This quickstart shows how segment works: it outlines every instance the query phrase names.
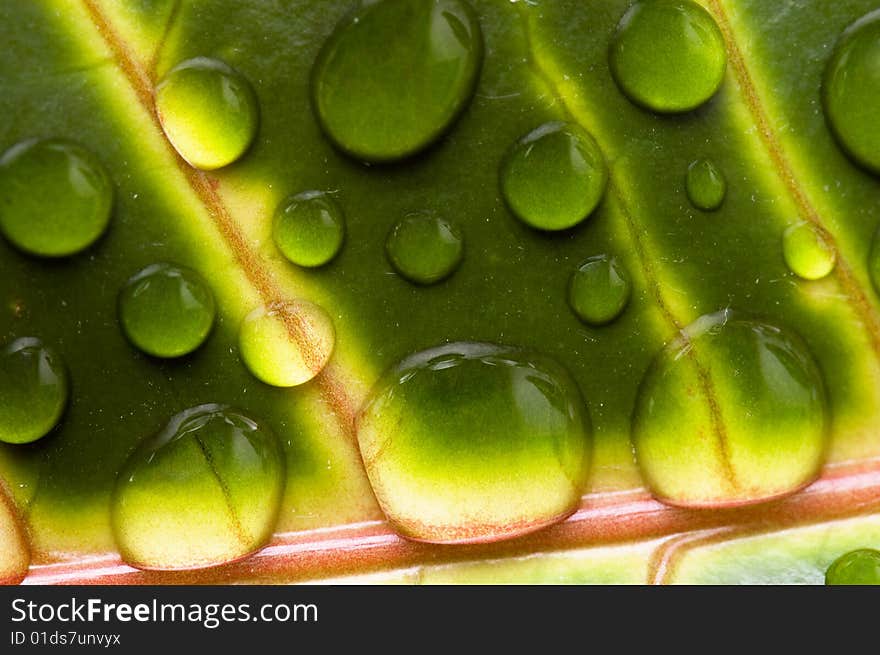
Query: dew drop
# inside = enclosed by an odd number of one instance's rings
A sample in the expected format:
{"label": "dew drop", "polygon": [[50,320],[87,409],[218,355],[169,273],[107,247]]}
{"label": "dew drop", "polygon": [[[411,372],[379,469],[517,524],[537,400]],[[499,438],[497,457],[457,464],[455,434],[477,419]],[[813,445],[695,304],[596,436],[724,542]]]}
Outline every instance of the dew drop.
{"label": "dew drop", "polygon": [[727,310],[698,319],[658,354],[641,383],[632,428],[634,450],[645,481],[657,498],[672,505],[714,507],[757,503],[794,492],[816,478],[825,458],[828,422],[823,376],[805,343],[793,333],[759,321],[739,317]]}
{"label": "dew drop", "polygon": [[248,80],[222,61],[199,56],[181,63],[168,72],[156,86],[156,104],[158,116],[166,136],[183,159],[193,166],[203,170],[213,170],[227,165],[239,159],[249,147],[256,136],[259,120],[259,112],[257,98]]}
{"label": "dew drop", "polygon": [[425,285],[433,284],[448,278],[458,267],[463,257],[464,245],[462,233],[458,225],[427,212],[416,212],[407,215],[393,226],[386,241],[386,254],[393,267],[401,276],[414,283]]}
{"label": "dew drop", "polygon": [[639,0],[633,4],[620,21],[609,51],[610,67],[614,78],[621,90],[631,101],[650,110],[663,113],[674,113],[692,110],[708,101],[717,91],[723,81],[726,65],[726,48],[721,31],[709,12],[692,0]]}
{"label": "dew drop", "polygon": [[820,230],[811,223],[804,221],[795,224],[787,228],[783,235],[783,253],[786,264],[793,273],[806,280],[817,280],[827,276],[834,269],[836,262],[836,253],[833,247],[826,239]]}
{"label": "dew drop", "polygon": [[568,293],[569,303],[572,310],[584,323],[597,326],[609,323],[620,315],[628,302],[631,292],[631,285],[628,273],[624,267],[616,258],[604,254],[589,258],[573,273],[570,279]]}
{"label": "dew drop", "polygon": [[206,281],[196,272],[188,268],[165,263],[157,263],[146,267],[130,278],[120,292],[118,300],[119,318],[124,334],[135,347],[152,356],[164,358],[173,358],[191,353],[204,343],[212,328],[216,313],[214,297]]}
{"label": "dew drop", "polygon": [[542,230],[564,230],[577,225],[593,212],[604,195],[608,179],[608,170],[601,151],[593,137],[579,126],[563,122],[551,122],[538,127],[514,144],[507,153],[501,167],[500,177],[501,191],[509,207],[518,218],[531,227]]}
{"label": "dew drop", "polygon": [[252,311],[242,322],[239,337],[239,347],[243,361],[252,374],[264,383],[279,387],[293,387],[309,381],[321,372],[331,357],[335,343],[335,332],[332,320],[320,306],[301,300],[292,300],[259,307]]}
{"label": "dew drop", "polygon": [[106,230],[110,220],[113,202],[113,188],[107,172],[95,156],[83,147],[68,141],[54,139],[25,141],[10,148],[0,159],[0,230],[14,246],[29,254],[46,257],[61,257],[78,253],[94,243]]}
{"label": "dew drop", "polygon": [[718,167],[710,159],[701,159],[693,162],[689,165],[686,178],[686,192],[691,203],[697,208],[706,211],[713,211],[719,208],[723,202],[726,195],[727,185],[725,177]]}
{"label": "dew drop", "polygon": [[345,225],[343,213],[337,202],[327,193],[319,191],[308,191],[296,195],[284,201],[276,210],[273,225],[273,239],[278,248],[290,262],[303,267],[317,267],[327,264],[337,255],[342,246],[345,233]]}
{"label": "dew drop", "polygon": [[467,106],[473,94],[483,57],[482,35],[476,14],[465,0],[375,0],[361,3],[357,9],[340,23],[324,45],[316,61],[312,75],[313,104],[324,132],[340,149],[361,160],[372,162],[393,161],[415,154],[439,139]]}
{"label": "dew drop", "polygon": [[357,436],[368,477],[382,509],[397,530],[411,539],[439,543],[492,541],[529,532],[563,519],[577,507],[584,486],[591,436],[588,414],[577,385],[561,365],[545,356],[508,347],[482,343],[453,343],[413,354],[383,375],[371,392],[360,415]]}
{"label": "dew drop", "polygon": [[112,499],[111,520],[118,548],[126,563],[139,568],[171,570],[212,566],[244,557],[262,547],[270,538],[276,522],[284,486],[284,456],[279,441],[266,426],[235,409],[222,405],[206,404],[178,413],[159,433],[142,442],[131,455],[119,473]]}
{"label": "dew drop", "polygon": [[860,549],[846,553],[834,561],[827,569],[825,579],[826,585],[880,585],[880,551],[872,549]]}
{"label": "dew drop", "polygon": [[6,344],[0,352],[0,442],[20,444],[32,442],[48,434],[59,422],[67,404],[69,393],[69,381],[65,364],[58,353],[38,339],[30,337],[23,337]]}

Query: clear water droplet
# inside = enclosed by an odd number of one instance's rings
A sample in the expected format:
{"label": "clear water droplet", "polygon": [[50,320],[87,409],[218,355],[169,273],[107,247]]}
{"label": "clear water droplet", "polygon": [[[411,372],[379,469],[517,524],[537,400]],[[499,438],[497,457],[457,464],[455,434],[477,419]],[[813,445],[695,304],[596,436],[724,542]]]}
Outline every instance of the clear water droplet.
{"label": "clear water droplet", "polygon": [[13,444],[30,443],[46,435],[58,424],[68,403],[69,391],[68,375],[63,359],[55,350],[36,338],[22,337],[4,346],[0,354],[0,441]]}
{"label": "clear water droplet", "polygon": [[46,257],[61,257],[78,253],[94,243],[106,230],[110,220],[113,202],[113,188],[107,172],[95,156],[83,147],[68,141],[54,139],[25,141],[10,148],[0,159],[0,230],[13,245],[29,254]]}
{"label": "clear water droplet", "polygon": [[623,265],[614,257],[603,254],[588,258],[571,276],[568,291],[569,304],[573,311],[584,323],[597,326],[606,324],[612,321],[622,313],[630,297],[631,285],[628,273]]}
{"label": "clear water droplet", "polygon": [[708,159],[701,159],[693,162],[689,165],[686,177],[686,192],[691,203],[697,208],[706,211],[713,211],[718,209],[723,202],[726,195],[727,185],[724,175],[714,162]]}
{"label": "clear water droplet", "polygon": [[222,61],[205,57],[198,57],[181,63],[169,71],[156,86],[156,108],[164,132],[175,149],[192,166],[204,170],[213,170],[227,165],[239,159],[249,147],[256,136],[259,120],[258,102],[252,87],[246,78]]}
{"label": "clear water droplet", "polygon": [[308,191],[296,195],[284,201],[276,210],[273,225],[273,238],[276,245],[289,261],[302,267],[317,267],[327,264],[337,255],[343,244],[345,233],[345,222],[342,210],[336,201],[327,193],[320,191]]}
{"label": "clear water droplet", "polygon": [[490,541],[522,534],[562,519],[576,509],[584,486],[591,436],[588,414],[577,385],[563,367],[548,357],[512,348],[482,343],[454,343],[413,354],[383,375],[369,395],[358,422],[358,442],[370,482],[384,512],[399,532],[413,539],[441,543]]}
{"label": "clear water droplet", "polygon": [[836,263],[836,252],[833,246],[816,226],[811,223],[804,221],[790,226],[783,234],[783,253],[786,264],[793,273],[806,280],[817,280],[825,277],[833,271]]}
{"label": "clear water droplet", "polygon": [[670,113],[689,111],[707,102],[717,91],[723,81],[726,65],[726,49],[722,33],[710,13],[693,0],[639,0],[633,4],[620,21],[609,51],[610,66],[614,78],[621,90],[631,101],[652,111]]}
{"label": "clear water droplet", "polygon": [[164,358],[173,358],[191,353],[204,343],[212,329],[216,312],[214,297],[206,281],[196,272],[188,268],[165,263],[157,263],[146,267],[130,278],[120,292],[118,300],[119,319],[124,333],[132,344],[149,355]]}
{"label": "clear water droplet", "polygon": [[449,277],[458,267],[463,258],[464,242],[460,228],[456,224],[427,212],[416,212],[407,215],[394,225],[386,241],[386,254],[393,267],[401,276],[414,283],[426,285],[437,283]]}
{"label": "clear water droplet", "polygon": [[278,516],[285,478],[285,461],[280,443],[266,426],[235,409],[223,405],[209,404],[188,409],[174,416],[162,430],[139,445],[118,474],[111,505],[111,520],[118,548],[125,562],[140,568],[169,570],[207,567],[238,559],[262,547],[270,538]]}
{"label": "clear water droplet", "polygon": [[593,137],[578,125],[562,122],[551,122],[538,127],[514,144],[505,156],[500,173],[501,191],[508,206],[518,218],[531,227],[542,230],[564,230],[577,225],[593,212],[604,195],[608,179],[608,170],[601,151]]}
{"label": "clear water droplet", "polygon": [[356,11],[340,23],[324,45],[315,64],[312,76],[313,104],[323,130],[336,146],[356,158],[370,162],[398,160],[421,151],[442,136],[465,108],[473,95],[483,56],[482,36],[476,14],[465,0],[382,0],[362,3]]}
{"label": "clear water droplet", "polygon": [[826,572],[825,585],[880,585],[880,551],[872,549],[858,549],[842,555],[829,566]]}

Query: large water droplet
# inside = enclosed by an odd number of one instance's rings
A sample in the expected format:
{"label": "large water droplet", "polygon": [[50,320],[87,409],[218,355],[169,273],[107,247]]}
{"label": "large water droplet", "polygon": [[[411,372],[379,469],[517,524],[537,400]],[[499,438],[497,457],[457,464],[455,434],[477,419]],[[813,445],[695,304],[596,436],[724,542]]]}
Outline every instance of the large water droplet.
{"label": "large water droplet", "polygon": [[714,211],[720,207],[726,195],[727,186],[725,177],[718,167],[709,159],[701,159],[693,162],[689,165],[686,178],[686,191],[689,199],[696,208],[706,211]]}
{"label": "large water droplet", "polygon": [[273,224],[273,238],[276,245],[289,261],[302,267],[317,267],[328,263],[337,255],[343,244],[345,229],[343,213],[337,202],[327,193],[319,191],[308,191],[296,195],[284,201],[276,211]]}
{"label": "large water droplet", "polygon": [[501,167],[500,180],[502,194],[513,213],[526,224],[540,230],[561,230],[573,227],[592,213],[603,197],[608,179],[607,167],[600,149],[593,137],[577,125],[561,122],[552,122],[535,129],[512,146],[506,155]]}
{"label": "large water droplet", "polygon": [[631,291],[631,286],[628,273],[621,263],[616,258],[606,255],[598,255],[588,259],[572,274],[568,289],[569,304],[576,315],[585,323],[598,326],[611,322],[621,314],[629,299]]}
{"label": "large water droplet", "polygon": [[756,503],[793,492],[815,479],[824,461],[828,423],[824,382],[818,366],[803,341],[791,332],[758,321],[737,317],[727,310],[699,319],[660,352],[643,378],[634,414],[633,443],[643,477],[657,498],[670,504],[690,506],[719,506]]}
{"label": "large water droplet", "polygon": [[843,32],[827,65],[823,83],[822,94],[827,121],[838,141],[845,151],[857,162],[875,173],[880,173],[880,113],[876,110],[880,103],[880,77],[877,63],[880,59],[880,8],[866,15],[854,23]]}
{"label": "large water droplet", "polygon": [[880,585],[880,551],[872,549],[859,549],[845,554],[834,561],[827,569],[825,579],[826,585]]}
{"label": "large water droplet", "polygon": [[637,104],[657,112],[681,112],[691,110],[708,101],[716,92],[722,83],[726,66],[726,50],[722,33],[711,15],[700,5],[690,0],[639,0],[633,4],[620,21],[610,49],[610,67],[615,80],[624,94]]}
{"label": "large water droplet", "polygon": [[158,263],[146,267],[129,279],[119,294],[118,305],[119,319],[126,337],[139,349],[153,356],[165,358],[177,357],[193,352],[207,339],[215,318],[215,304],[212,292],[203,278],[191,269],[164,263]]}
{"label": "large water droplet", "polygon": [[277,519],[285,480],[283,451],[277,439],[267,427],[238,411],[222,405],[208,404],[189,409],[174,416],[164,429],[138,446],[119,473],[112,500],[111,519],[119,551],[126,562],[139,568],[168,570],[211,566],[240,558],[262,547],[270,538]]}
{"label": "large water droplet", "polygon": [[335,346],[335,332],[332,320],[321,307],[303,300],[292,300],[255,308],[242,322],[239,337],[239,347],[243,361],[254,376],[269,385],[281,387],[292,387],[308,382],[321,372],[329,360]]}
{"label": "large water droplet", "polygon": [[368,476],[384,513],[401,533],[413,539],[442,543],[491,541],[532,531],[568,516],[577,506],[583,489],[590,444],[590,430],[587,412],[576,383],[561,365],[548,357],[507,347],[478,343],[454,343],[413,354],[383,375],[369,395],[358,424],[358,440]]}
{"label": "large water droplet", "polygon": [[363,3],[338,26],[325,44],[315,64],[312,77],[313,103],[324,132],[340,148],[355,157],[367,161],[392,161],[412,155],[434,142],[446,131],[467,105],[474,91],[483,55],[482,37],[476,15],[465,0],[374,0]]}
{"label": "large water droplet", "polygon": [[110,221],[113,199],[113,188],[108,174],[94,155],[79,145],[63,140],[32,140],[13,145],[0,159],[0,230],[13,245],[25,252],[35,255],[49,257],[67,256],[83,250],[95,242],[105,231]]}
{"label": "large water droplet", "polygon": [[156,108],[163,130],[178,153],[191,165],[202,170],[212,170],[228,165],[241,157],[251,144],[257,132],[259,114],[257,98],[249,82],[239,73],[221,61],[204,57],[199,57],[182,62],[167,73],[156,87]]}
{"label": "large water droplet", "polygon": [[464,247],[462,233],[456,224],[426,212],[417,212],[408,215],[394,225],[386,241],[386,253],[391,264],[398,273],[412,282],[426,285],[435,283],[447,278],[454,272],[462,260]]}
{"label": "large water droplet", "polygon": [[68,374],[61,356],[54,350],[36,338],[22,337],[11,342],[0,350],[0,441],[15,444],[31,443],[47,434],[58,424],[68,402],[69,390]]}
{"label": "large water droplet", "polygon": [[807,280],[816,280],[827,276],[834,269],[836,262],[836,252],[833,246],[816,226],[808,222],[799,222],[787,228],[783,235],[783,253],[785,261],[790,270],[798,276]]}

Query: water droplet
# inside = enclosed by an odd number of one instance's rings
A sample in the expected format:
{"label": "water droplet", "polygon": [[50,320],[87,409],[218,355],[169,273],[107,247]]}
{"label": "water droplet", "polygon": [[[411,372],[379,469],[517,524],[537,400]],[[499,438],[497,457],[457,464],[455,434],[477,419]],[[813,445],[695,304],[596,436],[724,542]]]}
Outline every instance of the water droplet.
{"label": "water droplet", "polygon": [[793,273],[806,280],[817,280],[829,275],[836,265],[836,252],[819,229],[810,222],[799,222],[787,228],[783,235],[783,253],[786,264]]}
{"label": "water droplet", "polygon": [[213,295],[206,281],[196,272],[190,269],[166,263],[157,263],[146,267],[130,278],[120,292],[118,302],[119,319],[124,333],[133,345],[146,353],[157,357],[170,358],[182,356],[191,353],[204,343],[212,328],[216,313]]}
{"label": "water droplet", "polygon": [[513,213],[526,224],[541,230],[561,230],[573,227],[593,212],[604,195],[608,177],[607,167],[600,149],[593,137],[577,125],[561,122],[551,122],[537,128],[515,143],[506,155],[502,164],[500,178],[502,194]]}
{"label": "water droplet", "polygon": [[825,579],[826,585],[880,585],[880,551],[872,549],[858,549],[845,554],[834,561],[827,569]]}
{"label": "water droplet", "polygon": [[182,62],[167,73],[156,87],[156,108],[163,130],[176,151],[191,165],[202,170],[213,170],[227,165],[239,159],[249,147],[257,133],[259,114],[257,98],[248,80],[221,60],[199,57]]}
{"label": "water droplet", "polygon": [[259,307],[251,312],[243,321],[239,336],[239,347],[244,363],[255,377],[267,384],[279,387],[292,387],[308,382],[321,372],[329,360],[335,346],[335,332],[332,320],[321,307],[303,300],[292,300]]}
{"label": "water droplet", "polygon": [[457,269],[463,257],[463,237],[458,225],[427,212],[416,212],[406,216],[395,224],[386,240],[386,254],[393,267],[400,275],[414,283],[429,285],[446,279]]}
{"label": "water droplet", "polygon": [[725,176],[710,159],[701,159],[693,162],[689,165],[686,178],[686,189],[689,200],[696,208],[708,211],[714,211],[720,207],[726,195],[727,186]]}
{"label": "water droplet", "polygon": [[709,12],[692,0],[640,0],[631,6],[620,21],[610,49],[610,67],[615,80],[623,93],[633,102],[656,112],[671,113],[689,111],[707,102],[716,92],[722,83],[726,66],[726,49],[722,33]]}
{"label": "water droplet", "polygon": [[794,492],[815,479],[825,459],[828,422],[823,376],[805,343],[792,332],[754,320],[738,317],[727,310],[698,319],[660,352],[643,379],[635,408],[632,434],[635,453],[646,483],[660,500],[675,505],[706,507],[757,503]]}
{"label": "water droplet", "polygon": [[563,367],[550,358],[512,348],[481,343],[453,343],[411,355],[385,374],[371,391],[357,424],[359,446],[371,484],[381,507],[398,531],[412,539],[441,543],[490,541],[522,534],[563,519],[577,507],[583,489],[590,448],[590,427],[586,408],[576,383]]}
{"label": "water droplet", "polygon": [[325,192],[317,191],[308,191],[296,195],[284,201],[276,210],[273,226],[273,237],[276,245],[289,261],[302,267],[318,267],[326,264],[336,256],[342,247],[345,233],[345,224],[342,210],[334,199]]}
{"label": "water droplet", "polygon": [[822,96],[826,117],[831,130],[846,153],[858,163],[875,173],[880,173],[880,114],[875,110],[880,103],[880,77],[877,73],[877,63],[880,58],[880,10],[874,10],[855,22],[843,32],[827,65],[823,81]]}
{"label": "water droplet", "polygon": [[0,159],[0,230],[13,245],[23,251],[37,256],[56,257],[72,255],[90,246],[105,232],[110,220],[113,201],[113,188],[108,174],[95,156],[84,148],[71,142],[53,139],[25,141],[10,148]]}
{"label": "water droplet", "polygon": [[0,352],[0,441],[13,444],[20,444],[32,442],[46,435],[58,424],[68,402],[69,390],[68,374],[61,356],[37,338],[23,337],[10,342]]}
{"label": "water droplet", "polygon": [[585,323],[598,326],[611,322],[621,314],[629,299],[631,291],[631,285],[627,271],[616,258],[604,254],[588,258],[571,276],[568,293],[570,306],[576,315]]}
{"label": "water droplet", "polygon": [[111,520],[118,548],[125,562],[140,568],[165,570],[207,567],[243,557],[262,547],[270,538],[276,522],[284,486],[284,455],[278,440],[268,428],[237,410],[221,405],[207,404],[178,413],[160,432],[141,443],[128,459],[118,476],[111,503]]}
{"label": "water droplet", "polygon": [[324,45],[315,64],[312,77],[313,103],[323,130],[338,147],[358,159],[373,162],[397,160],[419,152],[442,136],[466,107],[474,91],[483,56],[482,38],[478,20],[468,3],[461,0],[382,0],[362,3],[357,11],[342,21]]}

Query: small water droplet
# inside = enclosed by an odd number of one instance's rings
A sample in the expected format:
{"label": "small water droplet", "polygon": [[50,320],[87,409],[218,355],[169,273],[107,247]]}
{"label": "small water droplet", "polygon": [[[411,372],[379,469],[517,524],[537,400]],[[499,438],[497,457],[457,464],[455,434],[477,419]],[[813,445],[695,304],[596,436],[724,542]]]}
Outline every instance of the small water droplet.
{"label": "small water droplet", "polygon": [[296,195],[284,201],[276,210],[273,225],[273,238],[276,245],[289,261],[302,267],[317,267],[327,264],[337,255],[342,246],[345,233],[345,225],[343,213],[337,202],[327,193],[320,191],[308,191]]}
{"label": "small water droplet", "polygon": [[696,208],[706,211],[713,211],[719,208],[723,202],[726,195],[727,185],[725,177],[719,168],[710,159],[701,159],[693,162],[689,165],[686,178],[686,191],[689,199]]}
{"label": "small water droplet", "polygon": [[216,311],[213,295],[206,281],[196,272],[188,268],[165,263],[157,263],[146,267],[130,278],[120,292],[118,300],[119,319],[124,333],[133,345],[146,353],[157,357],[170,358],[182,356],[191,353],[205,342],[214,323]]}
{"label": "small water droplet", "polygon": [[433,284],[448,278],[458,267],[463,257],[464,243],[461,231],[457,225],[428,212],[414,212],[406,216],[394,225],[386,241],[386,254],[394,269],[402,276],[412,282],[425,285]]}
{"label": "small water droplet", "polygon": [[593,137],[578,125],[562,122],[551,122],[537,128],[515,143],[507,153],[501,167],[500,178],[501,190],[506,202],[515,215],[526,224],[541,230],[563,230],[577,225],[593,212],[604,195],[608,179],[608,170],[601,151]]}
{"label": "small water droplet", "polygon": [[278,440],[268,428],[237,410],[223,405],[208,404],[189,409],[174,416],[165,428],[139,445],[119,472],[111,504],[111,520],[118,548],[125,562],[140,568],[165,570],[206,567],[238,559],[262,547],[271,537],[277,518],[284,486],[284,455]]}
{"label": "small water droplet", "polygon": [[239,347],[243,361],[252,374],[264,383],[279,387],[293,387],[309,381],[321,372],[331,357],[335,344],[335,330],[330,316],[319,306],[303,300],[292,300],[259,307],[252,311],[242,322],[239,337]]}
{"label": "small water droplet", "polygon": [[202,170],[213,170],[227,165],[239,159],[249,147],[257,133],[259,114],[257,98],[248,80],[222,61],[199,56],[181,63],[168,72],[156,86],[156,108],[163,130],[176,151],[191,165]]}
{"label": "small water droplet", "polygon": [[69,393],[68,374],[62,358],[57,352],[38,339],[30,337],[22,337],[11,342],[0,350],[0,435],[0,441],[13,444],[30,443],[48,434],[59,422],[67,405]]}
{"label": "small water droplet", "polygon": [[615,80],[623,93],[633,102],[653,111],[667,113],[689,111],[707,102],[716,92],[723,81],[726,65],[726,48],[721,31],[709,12],[692,0],[639,0],[633,4],[620,21],[609,51],[610,67]]}
{"label": "small water droplet", "polygon": [[358,442],[373,490],[384,512],[399,531],[412,539],[445,543],[495,540],[531,531],[564,518],[577,507],[583,489],[589,455],[591,430],[588,415],[577,385],[564,368],[549,357],[485,343],[452,343],[408,356],[379,380],[365,403],[358,426]]}
{"label": "small water droplet", "polygon": [[609,323],[620,315],[628,302],[631,291],[631,285],[627,271],[616,258],[604,254],[589,258],[573,273],[570,279],[568,293],[569,304],[573,311],[584,323],[597,326]]}
{"label": "small water droplet", "polygon": [[880,585],[880,551],[872,549],[858,549],[842,555],[831,564],[826,571],[825,580],[825,585]]}
{"label": "small water droplet", "polygon": [[113,201],[113,188],[108,174],[95,156],[83,147],[68,141],[54,139],[25,141],[10,148],[0,159],[0,230],[13,245],[29,254],[47,257],[58,257],[72,255],[90,246],[105,232],[110,220]]}
{"label": "small water droplet", "polygon": [[465,0],[382,0],[362,3],[358,10],[340,23],[324,45],[316,61],[312,76],[313,103],[323,130],[340,149],[361,160],[375,162],[398,160],[420,151],[441,137],[465,108],[473,95],[483,56],[482,36],[476,14]]}
{"label": "small water droplet", "polygon": [[786,264],[793,273],[806,280],[817,280],[827,276],[834,269],[836,262],[836,252],[833,246],[816,226],[811,223],[804,221],[795,224],[786,229],[783,235],[783,253]]}

